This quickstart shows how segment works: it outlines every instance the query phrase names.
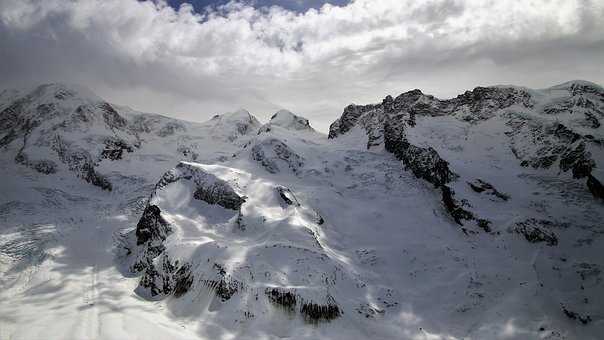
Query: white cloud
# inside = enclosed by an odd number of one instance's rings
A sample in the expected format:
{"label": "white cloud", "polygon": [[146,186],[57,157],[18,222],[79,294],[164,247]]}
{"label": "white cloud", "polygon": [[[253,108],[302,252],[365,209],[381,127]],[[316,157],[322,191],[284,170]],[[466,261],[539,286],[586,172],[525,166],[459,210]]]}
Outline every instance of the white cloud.
{"label": "white cloud", "polygon": [[306,115],[324,130],[349,102],[377,101],[388,93],[397,94],[414,87],[441,96],[450,96],[473,86],[497,83],[543,86],[575,78],[584,78],[601,83],[604,78],[601,61],[604,57],[604,5],[603,1],[557,0],[511,1],[457,0],[357,0],[344,7],[327,5],[298,14],[276,7],[257,9],[234,2],[207,13],[197,14],[186,4],[176,11],[162,2],[126,0],[0,0],[0,70],[3,75],[0,85],[8,87],[46,81],[66,81],[83,83],[111,100],[149,111],[172,113],[187,119],[202,120],[217,112],[245,106],[263,118],[279,107],[286,107]]}

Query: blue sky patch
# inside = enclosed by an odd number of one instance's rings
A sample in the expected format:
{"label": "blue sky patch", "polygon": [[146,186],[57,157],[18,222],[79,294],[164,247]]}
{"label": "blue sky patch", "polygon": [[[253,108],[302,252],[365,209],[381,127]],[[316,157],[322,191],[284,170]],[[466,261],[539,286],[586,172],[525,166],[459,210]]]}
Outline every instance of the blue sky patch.
{"label": "blue sky patch", "polygon": [[[257,0],[253,1],[243,1],[252,4],[257,8],[262,7],[266,7],[275,5],[280,6],[286,9],[298,12],[303,12],[311,8],[317,9],[326,3],[340,6],[348,4],[351,0]],[[168,4],[177,9],[179,8],[182,3],[187,3],[192,4],[196,11],[202,11],[204,7],[222,5],[228,2],[230,0],[167,0]]]}

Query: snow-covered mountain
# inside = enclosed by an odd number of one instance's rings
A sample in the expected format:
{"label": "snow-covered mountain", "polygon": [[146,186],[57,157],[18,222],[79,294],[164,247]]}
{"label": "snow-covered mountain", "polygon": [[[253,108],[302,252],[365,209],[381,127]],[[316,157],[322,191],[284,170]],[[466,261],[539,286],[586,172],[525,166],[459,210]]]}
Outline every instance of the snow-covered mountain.
{"label": "snow-covered mountain", "polygon": [[314,130],[306,119],[283,109],[264,124],[245,110],[216,116],[202,124],[142,113],[109,103],[79,86],[52,84],[25,91],[8,90],[0,93],[0,192],[0,338],[29,339],[38,337],[119,339],[272,338],[495,339],[598,339],[604,332],[604,296],[602,244],[604,209],[604,127],[604,90],[594,83],[575,81],[540,90],[509,86],[481,87],[444,101],[415,90],[368,105],[349,105],[330,128],[328,137]]}

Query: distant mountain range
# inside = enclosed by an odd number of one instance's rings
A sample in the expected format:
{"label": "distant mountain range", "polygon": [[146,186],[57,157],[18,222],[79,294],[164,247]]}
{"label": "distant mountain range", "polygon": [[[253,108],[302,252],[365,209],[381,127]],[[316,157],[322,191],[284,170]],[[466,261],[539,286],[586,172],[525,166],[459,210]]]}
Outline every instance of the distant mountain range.
{"label": "distant mountain range", "polygon": [[308,120],[286,110],[277,111],[266,124],[244,110],[218,115],[201,124],[136,111],[104,101],[85,87],[47,83],[28,91],[7,90],[0,93],[0,263],[0,337],[31,339],[42,336],[66,339],[99,338],[274,338],[493,339],[497,338],[598,339],[604,332],[603,240],[604,230],[604,88],[586,81],[573,81],[540,90],[514,86],[479,87],[444,101],[414,89],[376,104],[347,106],[326,135],[314,130]]}

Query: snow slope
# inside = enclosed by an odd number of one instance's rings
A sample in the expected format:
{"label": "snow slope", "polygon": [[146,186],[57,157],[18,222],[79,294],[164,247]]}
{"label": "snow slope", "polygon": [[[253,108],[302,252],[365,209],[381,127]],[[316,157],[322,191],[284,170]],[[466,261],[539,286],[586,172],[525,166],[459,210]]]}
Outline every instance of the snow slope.
{"label": "snow slope", "polygon": [[599,339],[604,332],[602,233],[603,203],[596,184],[601,180],[604,90],[593,83],[575,81],[541,90],[507,86],[479,88],[445,101],[414,90],[376,104],[348,106],[326,136],[312,129],[306,119],[280,110],[264,125],[245,110],[217,116],[201,125],[143,113],[104,102],[88,90],[68,85],[45,85],[30,91],[7,91],[0,93],[0,166],[3,179],[0,183],[0,338],[122,339],[271,338],[482,339]]}

